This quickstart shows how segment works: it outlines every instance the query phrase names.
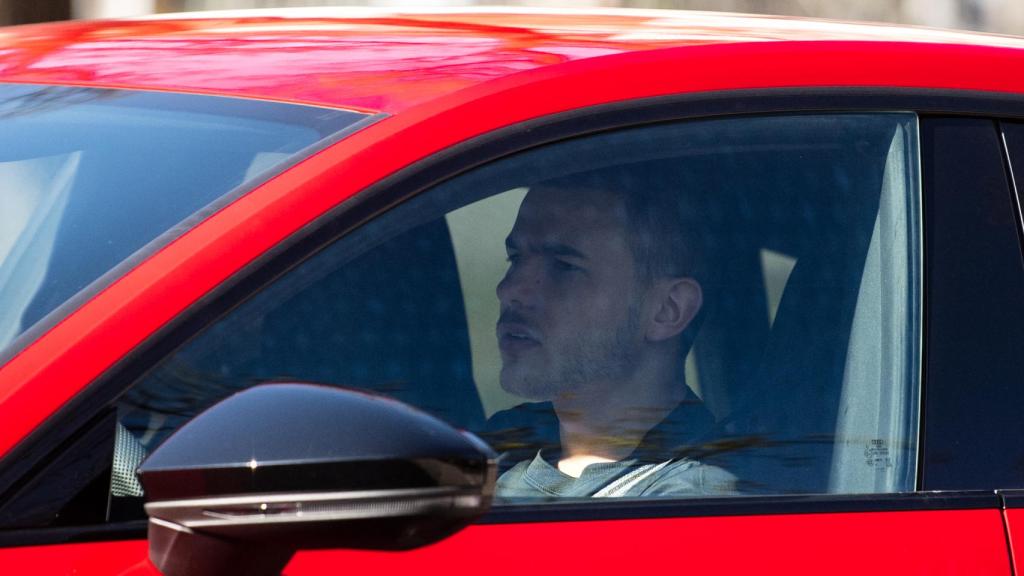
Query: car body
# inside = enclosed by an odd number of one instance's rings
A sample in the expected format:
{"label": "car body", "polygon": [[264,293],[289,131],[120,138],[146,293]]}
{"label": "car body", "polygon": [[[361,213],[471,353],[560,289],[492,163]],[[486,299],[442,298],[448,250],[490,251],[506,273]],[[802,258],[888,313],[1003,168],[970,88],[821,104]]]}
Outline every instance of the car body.
{"label": "car body", "polygon": [[[150,574],[144,517],[81,523],[59,521],[63,508],[46,522],[25,523],[23,501],[46,501],[55,469],[79,452],[113,450],[109,437],[86,449],[89,432],[129,391],[232,312],[341,237],[380,221],[385,228],[432,207],[403,201],[552,142],[584,142],[678,122],[751,121],[825,118],[813,133],[823,138],[832,122],[873,118],[906,123],[906,227],[898,229],[909,244],[906,305],[885,308],[878,318],[906,317],[907,342],[886,342],[882,350],[900,350],[906,379],[906,446],[853,443],[856,457],[881,470],[905,448],[910,479],[886,491],[808,488],[719,498],[552,502],[496,506],[479,522],[436,544],[399,553],[332,549],[298,552],[285,573],[308,574],[354,570],[478,570],[518,574],[540,563],[606,573],[677,565],[691,571],[819,573],[1016,573],[1021,552],[1024,437],[1018,415],[1024,336],[1022,221],[1016,173],[1024,163],[1024,90],[1024,39],[903,27],[699,13],[627,11],[565,12],[502,10],[407,12],[314,9],[164,16],[140,19],[34,25],[0,30],[0,87],[10,90],[55,87],[153,97],[132,109],[175,109],[189,97],[225,105],[292,108],[350,115],[270,169],[201,203],[102,270],[7,343],[0,372],[0,507],[10,509],[0,530],[0,567],[37,573]],[[431,328],[442,322],[428,319],[410,329],[422,347],[390,343],[413,363],[430,364]],[[113,222],[171,203],[175,196],[163,190],[134,207],[112,206]],[[410,289],[420,310],[439,300],[429,280]],[[368,324],[372,298],[349,297],[347,313]],[[385,294],[404,277],[385,276],[363,295]],[[840,224],[854,205],[837,203],[827,207]],[[881,382],[899,379],[879,357],[863,363],[884,366]],[[756,129],[769,144],[777,125]]]}

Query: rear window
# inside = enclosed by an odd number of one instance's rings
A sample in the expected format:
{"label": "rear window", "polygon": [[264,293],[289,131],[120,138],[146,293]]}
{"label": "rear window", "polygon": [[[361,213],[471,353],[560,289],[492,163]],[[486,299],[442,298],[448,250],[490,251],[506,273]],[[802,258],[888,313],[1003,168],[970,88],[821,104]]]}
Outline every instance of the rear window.
{"label": "rear window", "polygon": [[165,243],[209,212],[237,195],[229,192],[252,186],[308,154],[321,141],[368,117],[361,113],[299,105],[195,95],[30,85],[0,85],[0,363],[10,358],[40,330],[60,319],[74,304],[73,297],[92,285],[90,293],[105,283],[98,280],[120,264],[129,265],[150,242]]}

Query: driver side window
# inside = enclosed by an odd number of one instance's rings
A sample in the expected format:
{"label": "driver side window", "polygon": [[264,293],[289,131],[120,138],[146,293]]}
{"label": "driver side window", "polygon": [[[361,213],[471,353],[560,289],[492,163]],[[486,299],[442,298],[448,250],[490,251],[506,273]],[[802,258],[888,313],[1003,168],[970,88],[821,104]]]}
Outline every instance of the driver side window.
{"label": "driver side window", "polygon": [[916,473],[920,270],[916,118],[910,114],[835,114],[749,117],[677,122],[613,131],[549,144],[494,161],[423,192],[323,249],[220,319],[135,384],[119,401],[121,431],[115,463],[114,499],[142,495],[127,470],[187,420],[234,392],[265,381],[300,381],[355,388],[399,399],[480,436],[501,454],[497,501],[509,504],[596,497],[692,497],[749,494],[894,492],[912,490]]}

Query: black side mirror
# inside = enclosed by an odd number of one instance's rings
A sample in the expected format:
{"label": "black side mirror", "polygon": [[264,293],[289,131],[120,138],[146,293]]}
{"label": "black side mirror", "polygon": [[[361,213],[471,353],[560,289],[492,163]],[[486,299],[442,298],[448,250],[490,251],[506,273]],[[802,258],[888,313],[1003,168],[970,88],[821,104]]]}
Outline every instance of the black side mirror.
{"label": "black side mirror", "polygon": [[145,460],[137,472],[147,496],[150,559],[166,576],[238,573],[279,574],[296,550],[317,548],[408,549],[435,542],[461,529],[489,509],[495,482],[495,453],[477,438],[396,401],[332,387],[302,384],[274,384],[252,387],[217,404],[182,427]]}

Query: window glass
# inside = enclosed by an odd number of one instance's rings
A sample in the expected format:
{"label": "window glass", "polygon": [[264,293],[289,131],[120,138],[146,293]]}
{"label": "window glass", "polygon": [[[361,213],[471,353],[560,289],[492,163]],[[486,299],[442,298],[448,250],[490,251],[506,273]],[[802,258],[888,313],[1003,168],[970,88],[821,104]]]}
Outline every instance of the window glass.
{"label": "window glass", "polygon": [[0,85],[0,362],[16,353],[20,345],[15,339],[80,291],[151,241],[176,226],[229,191],[274,169],[303,149],[367,115],[338,110],[207,96],[48,86]]}
{"label": "window glass", "polygon": [[[265,381],[296,380],[359,388],[400,399],[480,436],[501,454],[498,498],[503,504],[595,497],[689,497],[758,494],[891,492],[913,490],[916,468],[920,317],[920,265],[917,124],[914,115],[890,113],[746,117],[671,123],[608,132],[546,145],[493,162],[426,191],[336,242],[285,275],[195,338],[121,397],[119,453],[151,451],[176,428],[200,411],[235,391]],[[121,498],[141,495],[130,479],[114,489]]]}

